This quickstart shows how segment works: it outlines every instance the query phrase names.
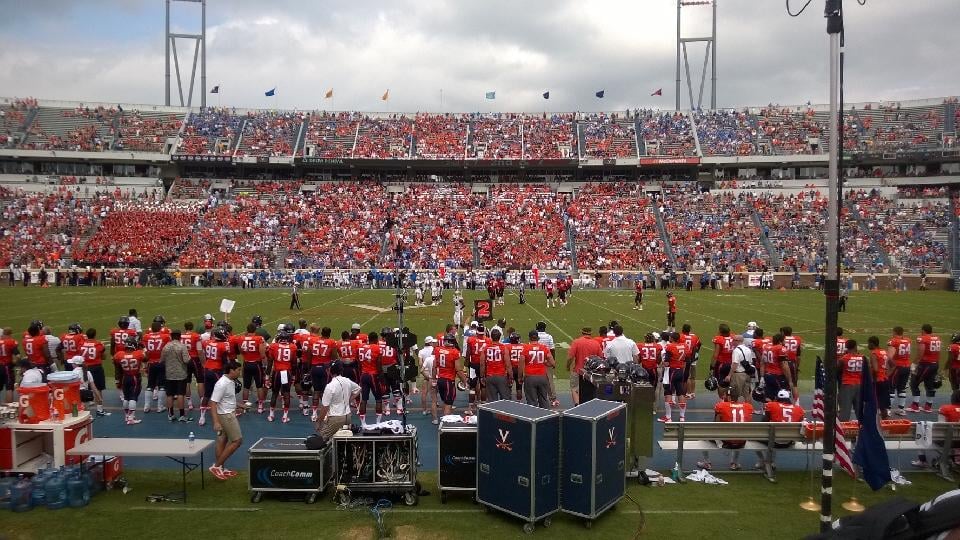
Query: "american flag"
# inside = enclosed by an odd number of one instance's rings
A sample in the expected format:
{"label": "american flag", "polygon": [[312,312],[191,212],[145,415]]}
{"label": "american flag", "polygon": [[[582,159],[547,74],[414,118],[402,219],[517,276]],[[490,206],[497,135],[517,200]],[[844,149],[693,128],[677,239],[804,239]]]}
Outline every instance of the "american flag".
{"label": "american flag", "polygon": [[[815,385],[811,415],[815,421],[824,422],[824,390],[825,374],[822,359],[817,356],[815,376]],[[835,460],[851,477],[855,477],[855,472],[852,463],[850,451],[848,444],[844,436],[843,431],[838,422],[835,422]]]}

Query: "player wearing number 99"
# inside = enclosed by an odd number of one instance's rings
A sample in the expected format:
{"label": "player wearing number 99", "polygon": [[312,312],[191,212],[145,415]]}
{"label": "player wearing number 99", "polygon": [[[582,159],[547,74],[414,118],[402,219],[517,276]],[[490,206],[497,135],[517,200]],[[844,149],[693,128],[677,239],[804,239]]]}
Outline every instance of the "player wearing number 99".
{"label": "player wearing number 99", "polygon": [[850,420],[852,410],[855,410],[858,404],[862,373],[866,361],[864,356],[857,351],[857,341],[849,338],[846,343],[846,353],[838,360],[841,377],[841,384],[838,395],[838,418],[842,421]]}

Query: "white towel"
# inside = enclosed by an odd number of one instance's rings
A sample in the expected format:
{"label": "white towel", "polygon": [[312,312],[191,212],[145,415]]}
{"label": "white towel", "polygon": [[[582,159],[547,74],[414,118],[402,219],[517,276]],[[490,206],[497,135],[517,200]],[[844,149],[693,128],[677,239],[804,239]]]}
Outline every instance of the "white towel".
{"label": "white towel", "polygon": [[702,469],[700,469],[686,476],[686,480],[708,484],[719,485],[727,485],[728,482],[714,476],[709,471]]}

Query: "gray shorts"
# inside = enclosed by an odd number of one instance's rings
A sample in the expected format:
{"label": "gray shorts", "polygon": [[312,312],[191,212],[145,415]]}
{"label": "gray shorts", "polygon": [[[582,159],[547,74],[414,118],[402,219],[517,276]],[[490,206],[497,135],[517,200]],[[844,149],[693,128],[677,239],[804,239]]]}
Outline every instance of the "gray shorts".
{"label": "gray shorts", "polygon": [[527,376],[524,380],[523,388],[527,404],[546,409],[550,409],[549,388],[549,384],[547,376],[539,375]]}
{"label": "gray shorts", "polygon": [[838,419],[841,421],[849,421],[852,415],[852,411],[855,411],[859,400],[860,384],[848,385],[839,385],[838,396]]}

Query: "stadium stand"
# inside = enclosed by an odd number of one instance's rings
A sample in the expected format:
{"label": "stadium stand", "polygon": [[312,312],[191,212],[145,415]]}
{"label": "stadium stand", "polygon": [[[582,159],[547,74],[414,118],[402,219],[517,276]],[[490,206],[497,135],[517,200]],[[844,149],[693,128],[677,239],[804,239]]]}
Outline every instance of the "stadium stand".
{"label": "stadium stand", "polygon": [[370,159],[400,159],[410,157],[413,134],[413,125],[408,119],[402,116],[392,116],[388,118],[378,118],[364,117],[360,124],[357,134],[356,148],[352,157]]}
{"label": "stadium stand", "polygon": [[523,155],[524,119],[522,115],[510,115],[493,114],[477,116],[473,119],[471,133],[471,145],[467,156],[479,159],[521,159]]}
{"label": "stadium stand", "polygon": [[637,113],[640,130],[647,155],[692,156],[696,155],[697,151],[692,128],[689,117],[683,112],[663,112],[647,110],[642,110]]}
{"label": "stadium stand", "polygon": [[176,153],[195,155],[231,155],[233,151],[244,122],[244,118],[237,115],[228,108],[206,108],[190,115],[182,137]]}
{"label": "stadium stand", "polygon": [[442,115],[418,114],[415,118],[413,129],[415,137],[415,156],[419,158],[434,159],[464,159],[469,123],[462,115]]}
{"label": "stadium stand", "polygon": [[125,150],[143,152],[163,152],[167,139],[177,135],[183,123],[182,117],[172,113],[154,111],[124,110],[118,116],[117,140],[114,145],[114,150]]}
{"label": "stadium stand", "polygon": [[292,156],[294,147],[303,124],[304,117],[302,112],[250,111],[243,121],[241,134],[235,155],[264,157],[279,156]]}
{"label": "stadium stand", "polygon": [[580,157],[605,159],[614,158],[638,158],[637,147],[636,126],[633,122],[621,119],[616,115],[609,115],[599,114],[589,116],[579,121],[578,124],[580,135],[584,142],[583,150]]}
{"label": "stadium stand", "polygon": [[[358,113],[351,113],[345,112],[333,114],[322,112],[309,115],[306,131],[306,155],[313,157],[326,158],[345,158],[352,157],[357,139],[358,129],[361,121]],[[297,148],[297,154],[302,156],[305,150]]]}
{"label": "stadium stand", "polygon": [[281,241],[287,238],[291,216],[286,212],[289,202],[285,195],[275,200],[262,201],[256,198],[242,196],[228,201],[215,201],[207,208],[189,236],[189,241],[178,260],[180,268],[223,268],[229,266],[239,267],[250,266],[261,268],[274,267]]}
{"label": "stadium stand", "polygon": [[573,120],[572,115],[554,114],[549,117],[545,115],[541,117],[528,116],[523,119],[523,159],[552,159],[569,158],[577,155],[577,140],[574,136]]}
{"label": "stadium stand", "polygon": [[748,113],[734,110],[719,110],[715,111],[695,111],[694,116],[699,141],[704,155],[709,156],[723,156],[752,155],[757,153],[756,141],[757,135],[757,126],[753,123],[753,119]]}
{"label": "stadium stand", "polygon": [[566,202],[564,196],[556,194],[549,186],[535,185],[498,184],[490,189],[489,200],[481,212],[474,213],[471,227],[475,232],[475,241],[479,251],[482,268],[529,268],[536,266],[541,269],[561,269],[570,267],[570,253],[566,244],[564,217]]}

